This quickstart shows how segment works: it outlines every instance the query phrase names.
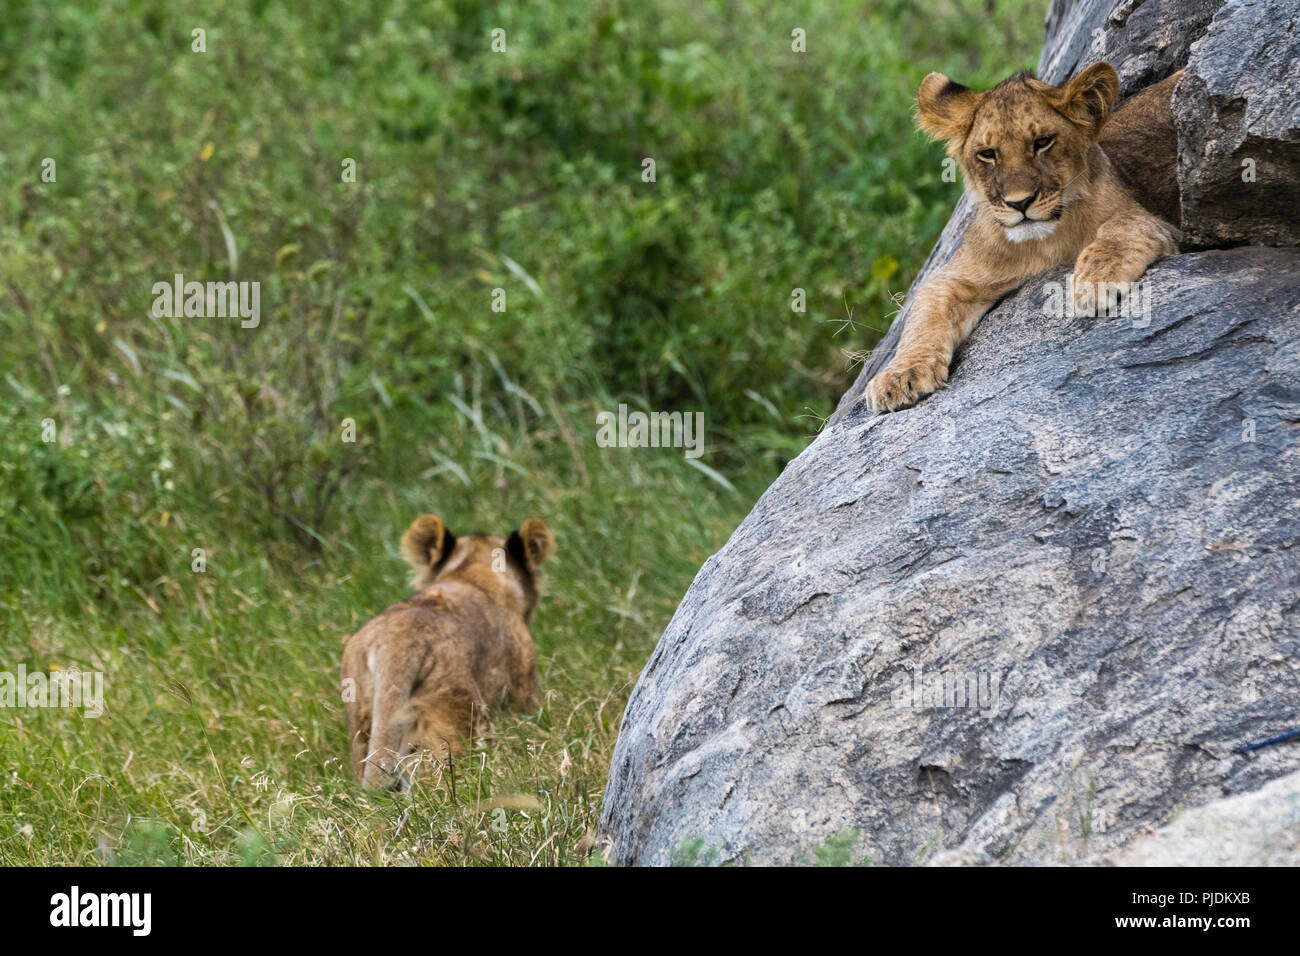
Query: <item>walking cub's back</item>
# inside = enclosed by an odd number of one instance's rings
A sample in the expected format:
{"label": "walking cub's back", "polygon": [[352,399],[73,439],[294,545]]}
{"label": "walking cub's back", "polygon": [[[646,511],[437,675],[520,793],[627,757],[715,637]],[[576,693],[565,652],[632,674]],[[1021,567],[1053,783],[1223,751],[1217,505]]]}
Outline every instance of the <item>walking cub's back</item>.
{"label": "walking cub's back", "polygon": [[553,536],[542,521],[530,518],[506,538],[479,533],[457,538],[435,514],[418,517],[402,536],[402,554],[413,569],[414,596],[381,612],[345,642],[341,672],[354,773],[367,784],[394,785],[423,759],[449,760],[485,728],[493,713],[509,703],[528,709],[536,703],[537,689],[534,646],[527,624],[540,596],[539,569],[555,549]]}

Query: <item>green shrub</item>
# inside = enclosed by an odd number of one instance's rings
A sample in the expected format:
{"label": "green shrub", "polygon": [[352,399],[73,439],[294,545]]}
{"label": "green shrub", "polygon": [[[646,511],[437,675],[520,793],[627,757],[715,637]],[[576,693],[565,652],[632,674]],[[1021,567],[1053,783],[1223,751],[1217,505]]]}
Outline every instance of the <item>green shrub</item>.
{"label": "green shrub", "polygon": [[[787,4],[777,2],[373,0],[336,4],[138,0],[72,5],[9,0],[0,24],[0,667],[101,669],[108,713],[0,712],[0,862],[569,863],[585,858],[625,697],[685,588],[787,461],[803,448],[855,375],[846,355],[872,346],[941,228],[961,187],[941,179],[942,150],[911,131],[910,98],[930,68],[979,85],[1033,63],[1043,6],[1026,0]],[[534,621],[545,698],[535,713],[508,716],[459,773],[402,802],[358,792],[348,777],[337,683],[339,639],[406,592],[396,539],[421,511],[442,512],[453,529],[507,532],[529,516],[544,517],[559,539],[548,592]],[[641,409],[706,413],[706,455],[596,447],[595,415],[622,402]],[[261,325],[245,330],[236,318],[154,318],[152,285],[180,273],[188,280],[260,282]],[[498,792],[536,798],[499,827],[478,801]],[[840,863],[848,845],[830,841],[819,859]],[[806,30],[807,53],[791,51],[793,29]],[[491,30],[505,29],[506,52],[491,51]],[[206,53],[192,51],[193,29],[206,29]],[[185,705],[168,690],[179,679],[193,698]],[[806,291],[806,312],[791,310],[793,289]]]}

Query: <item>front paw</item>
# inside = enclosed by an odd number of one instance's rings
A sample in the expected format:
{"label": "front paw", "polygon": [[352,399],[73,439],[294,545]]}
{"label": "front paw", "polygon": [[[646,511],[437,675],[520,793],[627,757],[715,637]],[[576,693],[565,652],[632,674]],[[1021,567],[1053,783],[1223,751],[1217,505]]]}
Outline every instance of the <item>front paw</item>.
{"label": "front paw", "polygon": [[869,407],[875,412],[889,412],[910,406],[946,384],[948,376],[948,361],[940,357],[926,357],[917,359],[895,360],[868,383],[865,392],[865,399]]}
{"label": "front paw", "polygon": [[1076,261],[1071,283],[1074,314],[1085,316],[1117,316],[1124,297],[1130,293],[1131,279],[1136,269],[1119,254],[1095,243],[1083,250]]}

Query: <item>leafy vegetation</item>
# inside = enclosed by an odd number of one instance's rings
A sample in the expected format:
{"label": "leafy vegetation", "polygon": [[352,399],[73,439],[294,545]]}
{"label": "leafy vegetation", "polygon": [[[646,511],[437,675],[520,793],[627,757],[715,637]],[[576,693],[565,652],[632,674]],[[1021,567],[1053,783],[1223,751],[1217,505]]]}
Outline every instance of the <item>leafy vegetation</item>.
{"label": "leafy vegetation", "polygon": [[[621,711],[635,678],[694,573],[813,433],[852,379],[851,354],[871,346],[941,228],[960,186],[942,181],[941,150],[911,131],[910,97],[930,68],[979,84],[1032,64],[1041,31],[1041,5],[1024,0],[785,3],[367,0],[341,4],[127,0],[72,5],[8,0],[0,39],[0,671],[102,671],[106,706],[98,720],[61,709],[0,709],[0,864],[171,863],[203,864],[576,863],[587,857]],[[547,595],[534,619],[544,700],[537,712],[506,716],[456,771],[405,796],[364,794],[349,777],[337,674],[341,638],[406,592],[395,541],[422,511],[440,512],[453,529],[508,531],[529,515],[545,519],[559,540]],[[618,406],[704,413],[709,437],[698,464],[675,449],[597,448],[594,415]],[[243,329],[238,318],[154,317],[154,283],[186,280],[260,282],[260,325]],[[806,53],[792,52],[794,29],[806,31]]]}

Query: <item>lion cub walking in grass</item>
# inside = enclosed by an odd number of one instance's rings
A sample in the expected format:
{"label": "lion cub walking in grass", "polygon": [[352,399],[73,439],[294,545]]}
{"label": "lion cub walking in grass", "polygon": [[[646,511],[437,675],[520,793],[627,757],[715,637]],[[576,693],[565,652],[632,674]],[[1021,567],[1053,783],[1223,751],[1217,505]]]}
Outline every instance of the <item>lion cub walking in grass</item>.
{"label": "lion cub walking in grass", "polygon": [[1035,275],[1072,262],[1074,307],[1078,313],[1094,315],[1115,291],[1137,281],[1156,258],[1177,252],[1178,194],[1176,180],[1177,139],[1169,101],[1180,72],[1128,99],[1111,115],[1120,84],[1112,65],[1098,62],[1059,88],[1020,73],[986,92],[976,92],[933,72],[921,83],[917,103],[917,125],[945,142],[979,201],[976,216],[956,254],[918,290],[893,360],[866,385],[865,399],[873,411],[893,411],[913,404],[945,384],[954,353],[991,305]]}
{"label": "lion cub walking in grass", "polygon": [[345,688],[350,680],[354,691],[346,705],[353,771],[367,785],[399,785],[406,768],[398,763],[410,755],[429,753],[444,761],[457,754],[485,727],[493,711],[511,701],[525,710],[537,704],[535,649],[527,624],[539,597],[539,567],[554,551],[554,537],[541,520],[529,519],[506,539],[478,533],[457,539],[438,516],[425,514],[405,531],[401,543],[403,556],[412,567],[415,596],[382,612],[346,641],[341,668]]}

